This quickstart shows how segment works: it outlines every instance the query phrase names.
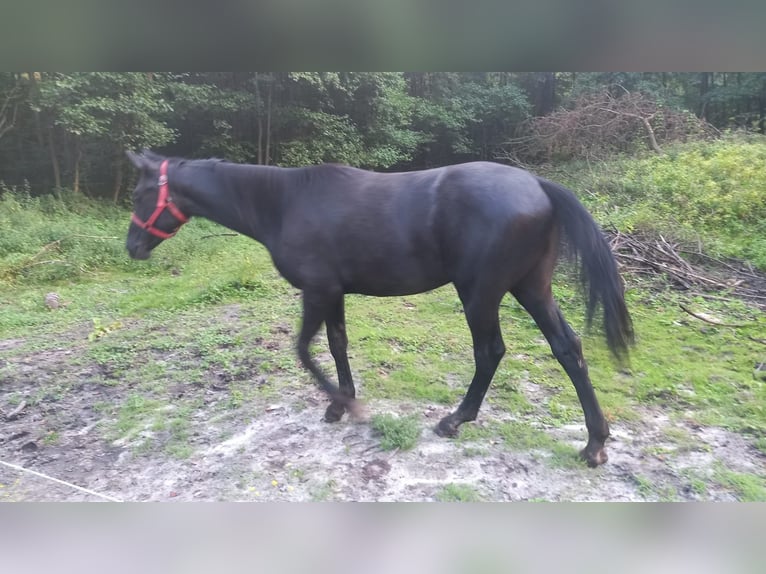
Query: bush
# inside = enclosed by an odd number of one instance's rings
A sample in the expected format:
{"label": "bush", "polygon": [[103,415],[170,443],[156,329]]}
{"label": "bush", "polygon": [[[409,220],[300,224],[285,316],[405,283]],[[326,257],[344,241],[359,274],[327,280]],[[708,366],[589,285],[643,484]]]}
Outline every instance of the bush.
{"label": "bush", "polygon": [[729,233],[741,233],[748,227],[762,223],[766,217],[766,141],[748,142],[727,139],[708,143],[699,142],[675,148],[668,153],[636,162],[624,173],[623,184],[628,189],[639,190],[659,202],[658,208],[673,214],[684,224],[703,229],[715,229]]}
{"label": "bush", "polygon": [[381,435],[381,447],[385,450],[391,450],[395,449],[408,450],[415,446],[420,435],[420,428],[417,417],[413,415],[398,418],[390,415],[377,415],[372,418],[371,425],[374,431]]}
{"label": "bush", "polygon": [[707,252],[714,255],[746,259],[761,269],[766,269],[766,137],[731,135],[711,142],[694,142],[667,147],[665,154],[637,158],[619,157],[588,166],[569,164],[557,168],[551,177],[557,177],[575,190],[602,224],[611,224],[626,232],[639,231],[662,234],[669,238],[691,243],[701,243]]}

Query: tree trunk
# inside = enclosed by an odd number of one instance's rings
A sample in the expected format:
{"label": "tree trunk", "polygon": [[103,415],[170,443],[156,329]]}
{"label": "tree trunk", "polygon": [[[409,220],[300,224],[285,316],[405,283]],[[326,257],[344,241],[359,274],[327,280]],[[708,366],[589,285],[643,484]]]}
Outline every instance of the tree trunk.
{"label": "tree trunk", "polygon": [[642,122],[647,132],[649,139],[650,147],[658,154],[663,154],[662,150],[657,142],[655,134],[650,122],[650,119],[645,117],[641,117]]}
{"label": "tree trunk", "polygon": [[60,190],[62,186],[61,178],[60,167],[56,152],[54,136],[54,128],[51,126],[48,127],[48,142],[54,179],[54,184],[56,189],[56,193],[60,196]]}
{"label": "tree trunk", "polygon": [[273,82],[270,82],[268,87],[267,100],[266,134],[266,138],[264,162],[265,165],[269,165],[271,158],[270,150],[271,142],[271,126],[272,104],[272,100]]}
{"label": "tree trunk", "polygon": [[706,119],[707,107],[707,95],[710,90],[710,72],[700,72],[700,106],[698,114],[701,119]]}
{"label": "tree trunk", "polygon": [[17,118],[19,105],[18,100],[18,91],[17,87],[13,87],[9,92],[0,106],[0,138],[1,138],[14,127]]}
{"label": "tree trunk", "polygon": [[73,192],[77,195],[80,191],[80,168],[81,152],[80,141],[79,136],[75,136],[74,140],[75,142],[74,176],[73,179]]}
{"label": "tree trunk", "polygon": [[553,111],[555,99],[555,73],[551,72],[545,72],[538,75],[536,84],[535,107],[535,116],[539,117],[544,116]]}
{"label": "tree trunk", "polygon": [[257,113],[257,164],[263,164],[263,150],[262,146],[263,132],[263,123],[261,111],[261,100],[259,86],[258,74],[256,72],[255,77],[255,89],[256,101],[258,106]]}
{"label": "tree trunk", "polygon": [[124,170],[124,155],[121,149],[119,149],[116,158],[116,170],[114,190],[113,199],[114,204],[118,203],[120,193],[122,185]]}

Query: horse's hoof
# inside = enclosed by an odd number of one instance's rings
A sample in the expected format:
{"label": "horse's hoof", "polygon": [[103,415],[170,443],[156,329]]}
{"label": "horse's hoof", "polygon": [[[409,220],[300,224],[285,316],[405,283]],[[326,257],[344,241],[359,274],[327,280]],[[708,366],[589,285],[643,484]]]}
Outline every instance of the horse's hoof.
{"label": "horse's hoof", "polygon": [[587,447],[579,452],[581,458],[584,459],[589,467],[594,468],[608,461],[608,457],[604,448],[602,447],[595,449],[589,449]]}
{"label": "horse's hoof", "polygon": [[326,422],[331,423],[339,421],[342,417],[346,409],[343,405],[333,402],[327,408],[325,412],[324,419],[322,419]]}
{"label": "horse's hoof", "polygon": [[439,436],[446,438],[454,438],[458,436],[458,425],[453,422],[449,416],[442,419],[434,429],[434,432]]}

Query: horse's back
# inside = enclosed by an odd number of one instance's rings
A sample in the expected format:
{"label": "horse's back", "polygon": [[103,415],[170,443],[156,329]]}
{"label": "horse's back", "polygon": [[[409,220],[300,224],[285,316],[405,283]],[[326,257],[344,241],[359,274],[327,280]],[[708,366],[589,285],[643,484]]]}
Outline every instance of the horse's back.
{"label": "horse's back", "polygon": [[346,292],[389,295],[420,292],[453,281],[460,270],[486,259],[499,261],[508,253],[507,244],[540,227],[550,211],[550,203],[533,175],[523,170],[489,162],[475,162],[414,172],[379,173],[331,165],[313,174],[313,179],[293,205],[285,221],[283,255],[293,260],[301,260],[312,273],[334,274]]}

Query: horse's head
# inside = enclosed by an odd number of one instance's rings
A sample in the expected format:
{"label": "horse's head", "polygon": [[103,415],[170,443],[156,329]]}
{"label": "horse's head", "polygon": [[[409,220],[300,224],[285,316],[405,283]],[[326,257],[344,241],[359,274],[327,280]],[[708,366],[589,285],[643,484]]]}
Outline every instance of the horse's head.
{"label": "horse's head", "polygon": [[126,247],[131,257],[135,259],[149,259],[152,250],[164,240],[173,236],[178,228],[189,219],[175,204],[171,195],[167,172],[169,163],[167,159],[147,151],[139,155],[128,151],[127,156],[140,172],[140,177],[133,193],[133,210],[132,219],[128,232]]}

